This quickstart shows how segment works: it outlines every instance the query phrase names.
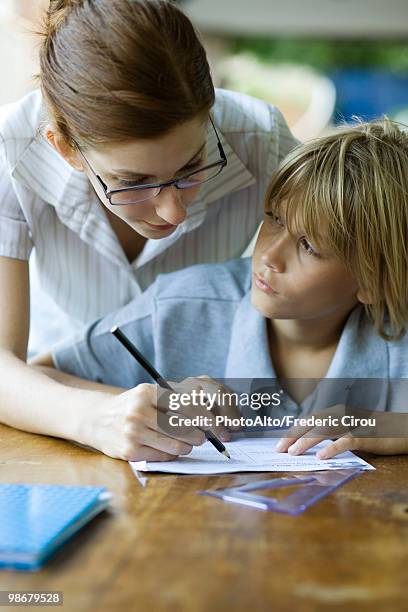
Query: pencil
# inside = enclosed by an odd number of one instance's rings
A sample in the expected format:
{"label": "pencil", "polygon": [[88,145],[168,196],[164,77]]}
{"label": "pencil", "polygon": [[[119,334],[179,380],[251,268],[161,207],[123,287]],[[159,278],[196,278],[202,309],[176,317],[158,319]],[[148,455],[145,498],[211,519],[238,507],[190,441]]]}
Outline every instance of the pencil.
{"label": "pencil", "polygon": [[[149,374],[160,387],[176,392],[175,391],[138,349],[134,345],[120,329],[118,326],[113,326],[110,331],[121,343],[128,351]],[[230,459],[230,454],[218,437],[209,430],[202,430],[206,438],[214,447],[219,452]]]}

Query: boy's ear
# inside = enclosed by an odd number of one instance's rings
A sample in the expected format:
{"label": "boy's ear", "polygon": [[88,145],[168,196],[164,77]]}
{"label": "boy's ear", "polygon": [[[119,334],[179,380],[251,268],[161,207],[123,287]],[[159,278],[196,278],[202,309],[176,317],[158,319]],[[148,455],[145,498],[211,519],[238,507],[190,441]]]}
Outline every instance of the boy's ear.
{"label": "boy's ear", "polygon": [[45,131],[46,137],[48,141],[63,158],[75,169],[82,172],[84,171],[83,165],[79,157],[77,152],[68,144],[62,135],[54,131],[52,127],[48,125]]}
{"label": "boy's ear", "polygon": [[372,301],[371,297],[367,291],[360,289],[359,289],[356,296],[359,302],[363,304],[367,304],[368,305],[372,303]]}

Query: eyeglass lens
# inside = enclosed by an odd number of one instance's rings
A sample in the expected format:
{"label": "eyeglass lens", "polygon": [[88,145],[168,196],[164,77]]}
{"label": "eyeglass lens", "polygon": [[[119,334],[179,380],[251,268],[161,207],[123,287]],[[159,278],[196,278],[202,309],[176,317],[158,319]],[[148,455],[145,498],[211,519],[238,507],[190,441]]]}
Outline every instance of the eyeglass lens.
{"label": "eyeglass lens", "polygon": [[[156,187],[152,188],[128,190],[111,193],[111,204],[123,205],[148,200],[157,196],[160,191],[160,187]],[[223,168],[222,164],[209,168],[199,170],[177,181],[177,187],[180,189],[184,189],[193,188],[217,176]]]}

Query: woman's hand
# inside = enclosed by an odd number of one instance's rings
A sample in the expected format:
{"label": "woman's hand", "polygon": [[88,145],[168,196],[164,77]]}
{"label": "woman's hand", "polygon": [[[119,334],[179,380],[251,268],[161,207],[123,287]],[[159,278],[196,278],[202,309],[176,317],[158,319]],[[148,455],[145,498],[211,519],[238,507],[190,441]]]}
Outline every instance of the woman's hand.
{"label": "woman's hand", "polygon": [[[404,454],[408,453],[408,436],[402,431],[401,424],[406,430],[407,424],[402,414],[394,414],[360,410],[352,411],[354,417],[375,419],[375,426],[369,429],[362,427],[351,428],[341,424],[333,426],[298,427],[289,429],[285,437],[281,438],[276,447],[277,452],[287,452],[291,455],[301,455],[324,440],[338,438],[322,449],[318,450],[315,456],[319,459],[330,459],[338,454],[348,451],[359,451],[382,455]],[[351,412],[343,405],[336,405],[327,410],[314,414],[315,419],[331,417],[340,419]],[[363,431],[366,434],[371,433],[374,437],[362,436]]]}
{"label": "woman's hand", "polygon": [[[185,379],[180,385],[180,390],[187,388],[197,388],[202,390],[207,399],[205,414],[213,418],[215,416],[225,417],[229,419],[235,419],[240,418],[241,414],[236,404],[235,399],[236,395],[232,390],[206,375]],[[236,431],[242,428],[239,426],[226,426],[222,428],[222,433],[227,436],[226,440],[230,439],[229,431]],[[177,383],[172,383],[172,387],[177,391],[179,387]]]}
{"label": "woman's hand", "polygon": [[[209,429],[223,441],[231,439],[228,430],[222,425],[215,426],[214,414],[221,411],[217,408],[209,411],[208,406],[196,403],[200,392],[205,386],[206,392],[214,392],[223,387],[206,377],[185,379],[182,383],[170,383],[177,394],[183,393],[191,397],[190,403],[185,402],[175,411],[169,409],[169,401],[170,391],[165,391],[153,384],[144,383],[119,395],[101,398],[85,416],[84,435],[84,442],[112,457],[126,460],[169,461],[180,455],[188,455],[193,447],[203,444],[206,439],[202,429]],[[207,417],[211,420],[211,427],[183,426],[182,417],[193,418],[198,416]],[[231,416],[237,416],[236,407],[227,410]],[[175,418],[175,414],[182,419]]]}

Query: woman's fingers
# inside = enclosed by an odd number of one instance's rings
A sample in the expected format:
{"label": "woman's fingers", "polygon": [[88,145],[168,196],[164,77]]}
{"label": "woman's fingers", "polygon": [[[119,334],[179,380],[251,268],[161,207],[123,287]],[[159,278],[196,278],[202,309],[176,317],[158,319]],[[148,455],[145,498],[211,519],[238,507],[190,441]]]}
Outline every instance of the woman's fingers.
{"label": "woman's fingers", "polygon": [[172,461],[178,458],[177,456],[169,454],[147,446],[139,445],[127,455],[129,456],[123,458],[129,461]]}
{"label": "woman's fingers", "polygon": [[191,445],[201,445],[205,440],[204,430],[210,430],[223,441],[230,440],[230,435],[227,429],[221,424],[217,424],[214,416],[202,403],[200,392],[202,390],[195,379],[190,379],[181,383],[169,383],[174,387],[174,391],[162,389],[156,385],[141,384],[124,394],[129,402],[129,411],[128,418],[131,422],[136,424],[141,422],[151,429],[159,431],[172,438],[183,441]]}
{"label": "woman's fingers", "polygon": [[206,392],[202,385],[203,381],[196,378],[192,378],[184,380],[180,383],[171,383],[175,390],[175,396],[171,397],[171,403],[167,406],[174,411],[172,412],[180,417],[180,423],[187,422],[186,419],[198,419],[196,427],[203,429],[210,429],[213,433],[224,441],[230,440],[230,434],[227,428],[222,422],[216,421],[217,414],[212,410],[214,402],[208,402],[206,398]]}
{"label": "woman's fingers", "polygon": [[207,396],[210,400],[212,405],[212,410],[216,415],[227,416],[232,419],[239,418],[241,414],[236,402],[237,394],[231,389],[208,377],[208,376],[203,375],[198,377],[197,377],[200,381],[202,387]]}
{"label": "woman's fingers", "polygon": [[156,430],[145,427],[143,431],[139,433],[138,437],[139,441],[143,440],[143,445],[156,450],[173,456],[186,455],[190,453],[192,449],[192,445],[187,443],[184,441],[169,436]]}
{"label": "woman's fingers", "polygon": [[179,419],[179,415],[172,412],[159,412],[154,405],[146,403],[140,406],[133,417],[134,429],[136,435],[143,437],[146,431],[154,431],[166,436],[187,444],[190,448],[195,445],[201,445],[205,440],[205,436],[202,430],[197,427],[189,426],[185,426],[182,420]]}

